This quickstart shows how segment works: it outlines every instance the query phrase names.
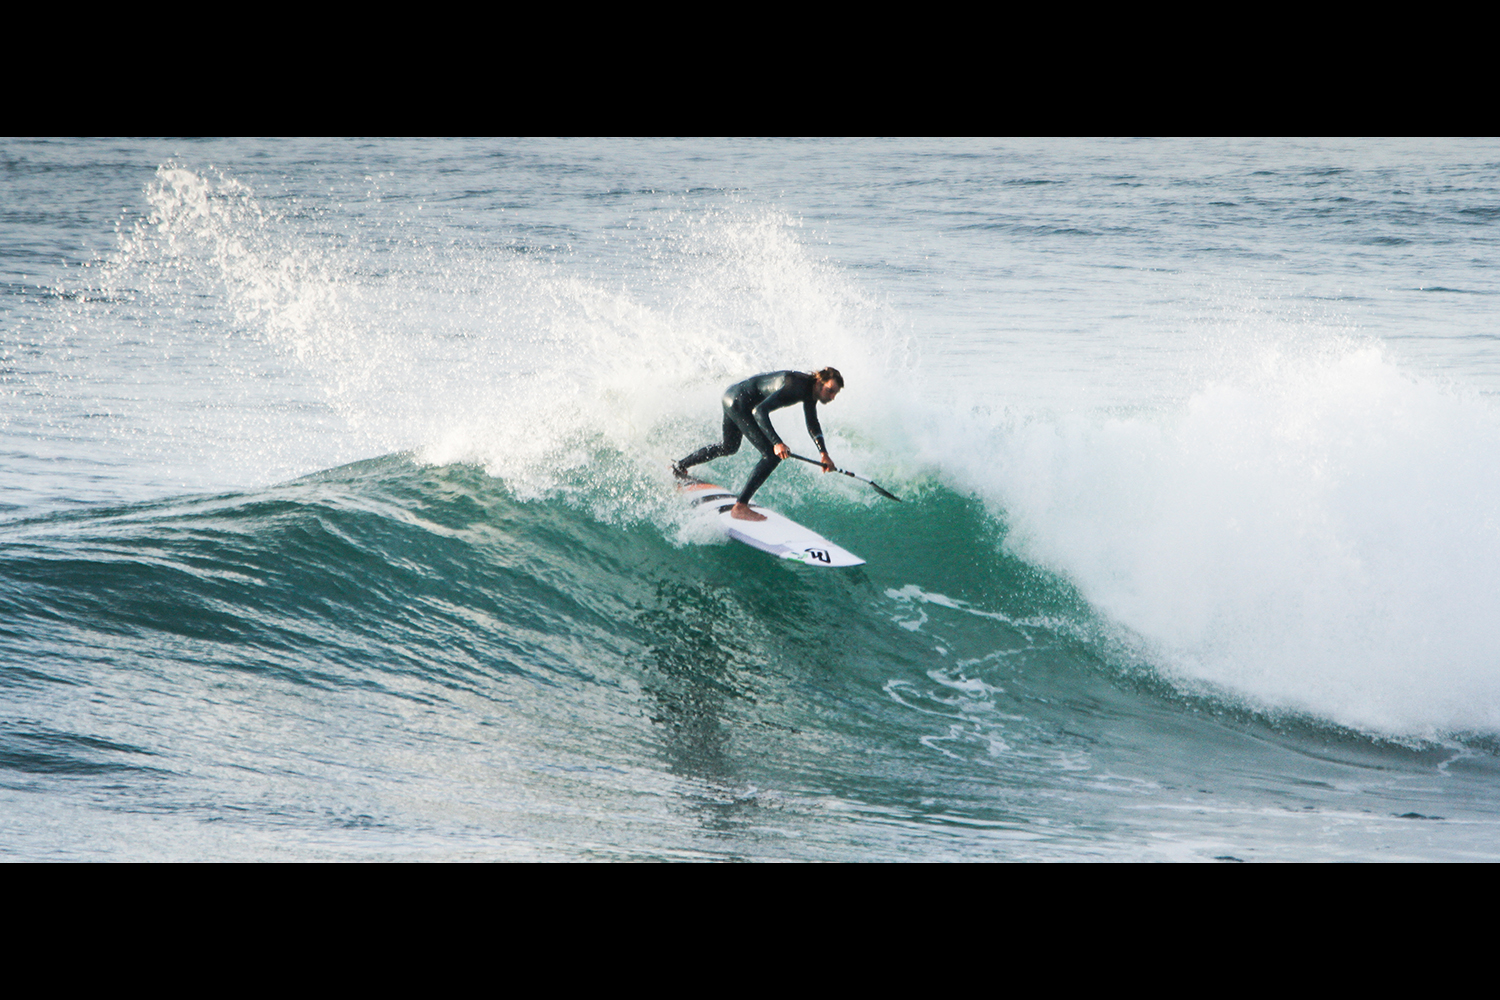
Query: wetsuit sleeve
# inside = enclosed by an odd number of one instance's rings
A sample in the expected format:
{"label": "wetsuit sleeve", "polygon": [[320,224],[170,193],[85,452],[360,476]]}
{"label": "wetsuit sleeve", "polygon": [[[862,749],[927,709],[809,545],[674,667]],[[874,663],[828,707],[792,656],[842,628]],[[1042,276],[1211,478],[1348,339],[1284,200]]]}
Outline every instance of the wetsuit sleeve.
{"label": "wetsuit sleeve", "polygon": [[778,390],[765,398],[751,409],[756,423],[772,446],[784,443],[775,430],[770,420],[769,413],[774,410],[802,400],[801,396],[792,385],[785,383]]}
{"label": "wetsuit sleeve", "polygon": [[814,396],[804,400],[804,408],[807,430],[821,454],[827,452],[822,429],[816,412],[817,400]]}

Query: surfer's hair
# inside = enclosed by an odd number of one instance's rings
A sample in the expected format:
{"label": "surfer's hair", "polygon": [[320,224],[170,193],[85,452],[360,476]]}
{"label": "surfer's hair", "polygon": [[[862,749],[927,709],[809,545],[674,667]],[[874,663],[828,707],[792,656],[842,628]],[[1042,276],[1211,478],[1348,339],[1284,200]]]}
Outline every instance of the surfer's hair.
{"label": "surfer's hair", "polygon": [[844,388],[844,378],[838,370],[830,366],[818,370],[815,374],[818,379],[826,383],[830,382],[836,383],[840,390]]}

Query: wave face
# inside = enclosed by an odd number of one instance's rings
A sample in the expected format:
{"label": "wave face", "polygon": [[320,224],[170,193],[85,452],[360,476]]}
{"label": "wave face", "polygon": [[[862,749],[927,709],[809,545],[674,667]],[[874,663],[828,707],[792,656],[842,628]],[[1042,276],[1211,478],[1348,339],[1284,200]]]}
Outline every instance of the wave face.
{"label": "wave face", "polygon": [[[1267,722],[1207,698],[1185,699],[1139,672],[1077,590],[999,550],[996,524],[979,503],[939,486],[895,510],[842,502],[801,514],[870,557],[870,569],[841,574],[786,565],[741,545],[675,543],[654,525],[613,526],[560,500],[521,501],[479,467],[391,457],[356,464],[263,491],[55,513],[8,524],[0,640],[15,717],[4,736],[10,793],[26,806],[12,824],[82,808],[49,787],[87,787],[106,816],[49,845],[53,854],[345,856],[672,857],[1139,857],[1152,836],[1191,856],[1206,808],[1269,856],[1294,822],[1245,799],[1345,815],[1350,794],[1378,804],[1340,849],[1356,854],[1371,838],[1399,836],[1435,765],[1452,765],[1455,749],[1367,743],[1308,721]],[[1199,801],[1188,823],[1171,817],[1183,789]]]}
{"label": "wave face", "polygon": [[[0,842],[13,857],[226,858],[1264,859],[1493,857],[1500,706],[1500,440],[1487,269],[1500,169],[1483,149],[1105,145],[993,147],[587,144],[218,144],[181,150],[60,143],[9,147],[6,198],[19,207],[5,257],[0,523]],[[894,505],[856,483],[798,467],[777,471],[759,497],[869,560],[849,573],[790,566],[722,538],[679,508],[664,465],[716,435],[722,386],[756,370],[840,366],[849,388],[823,415],[834,457],[903,495]],[[716,479],[738,482],[753,463],[745,453],[707,467]],[[795,448],[803,435],[790,409],[778,424]]]}

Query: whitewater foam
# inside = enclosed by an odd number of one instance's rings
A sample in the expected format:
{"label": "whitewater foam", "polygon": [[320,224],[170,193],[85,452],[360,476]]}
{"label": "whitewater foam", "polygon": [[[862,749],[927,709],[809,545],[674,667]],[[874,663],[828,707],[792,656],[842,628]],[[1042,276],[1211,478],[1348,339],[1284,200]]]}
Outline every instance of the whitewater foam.
{"label": "whitewater foam", "polygon": [[1166,412],[1127,416],[1071,415],[991,427],[982,448],[985,464],[963,466],[959,475],[990,500],[1011,527],[1007,545],[1014,553],[1063,575],[1172,679],[1190,688],[1226,693],[1260,708],[1299,712],[1396,738],[1435,738],[1444,733],[1500,730],[1500,469],[1500,421],[1488,401],[1412,377],[1371,346],[1328,355],[1266,358],[1253,374],[1209,384]]}

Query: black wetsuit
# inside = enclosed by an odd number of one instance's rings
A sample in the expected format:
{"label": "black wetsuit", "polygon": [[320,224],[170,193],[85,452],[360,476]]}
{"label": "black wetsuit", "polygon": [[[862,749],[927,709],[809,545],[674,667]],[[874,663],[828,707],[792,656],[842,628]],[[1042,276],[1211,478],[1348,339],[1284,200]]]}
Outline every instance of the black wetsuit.
{"label": "black wetsuit", "polygon": [[743,437],[747,438],[764,455],[737,498],[740,503],[746,503],[780,462],[774,453],[774,446],[783,442],[769,419],[770,411],[798,403],[803,404],[807,429],[821,453],[827,451],[816,411],[818,401],[816,376],[801,371],[779,371],[758,375],[730,386],[721,399],[724,411],[723,442],[701,448],[677,464],[682,469],[737,452]]}

